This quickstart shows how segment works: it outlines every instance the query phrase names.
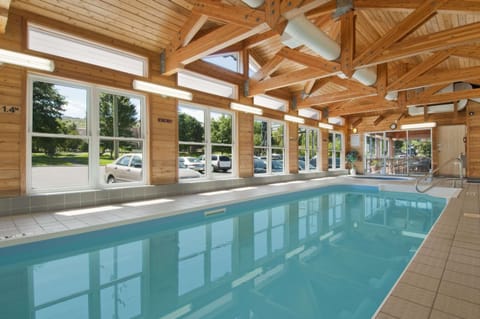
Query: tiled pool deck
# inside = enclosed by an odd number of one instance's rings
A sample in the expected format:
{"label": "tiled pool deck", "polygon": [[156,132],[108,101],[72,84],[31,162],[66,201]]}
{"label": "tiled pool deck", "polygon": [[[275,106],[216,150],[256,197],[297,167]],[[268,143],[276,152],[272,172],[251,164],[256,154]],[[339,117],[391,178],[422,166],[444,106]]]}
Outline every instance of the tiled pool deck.
{"label": "tiled pool deck", "polygon": [[[446,209],[412,262],[377,314],[375,318],[406,318],[410,319],[431,318],[480,318],[480,184],[471,184],[465,183],[462,191],[446,187],[437,187],[428,192],[433,195],[449,197],[450,199]],[[0,217],[0,247],[5,246],[77,233],[175,214],[227,204],[248,198],[257,198],[303,190],[333,184],[350,184],[375,185],[382,184],[384,189],[414,191],[413,181],[383,181],[364,179],[354,179],[347,177],[331,177],[240,188],[228,190],[179,196],[119,204],[108,205],[90,209],[78,209]]]}

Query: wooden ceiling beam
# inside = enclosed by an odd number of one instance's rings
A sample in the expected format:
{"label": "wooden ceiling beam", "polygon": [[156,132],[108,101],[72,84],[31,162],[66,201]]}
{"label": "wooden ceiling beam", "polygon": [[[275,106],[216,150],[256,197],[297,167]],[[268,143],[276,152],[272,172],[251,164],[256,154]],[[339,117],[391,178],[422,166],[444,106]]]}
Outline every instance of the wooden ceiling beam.
{"label": "wooden ceiling beam", "polygon": [[201,28],[208,19],[209,18],[205,15],[193,13],[192,14],[182,27],[183,28],[179,31],[174,39],[172,39],[168,48],[166,48],[166,52],[167,56],[170,55],[178,49],[178,48],[183,47],[189,43]]}
{"label": "wooden ceiling beam", "polygon": [[[354,7],[359,8],[373,8],[400,9],[415,9],[419,7],[425,0],[404,0],[400,1],[384,0],[354,0]],[[480,11],[480,2],[476,1],[466,0],[455,0],[443,4],[438,10],[441,11],[471,12],[476,12]]]}
{"label": "wooden ceiling beam", "polygon": [[329,106],[328,111],[329,116],[344,116],[358,114],[366,114],[376,112],[390,111],[398,109],[397,103],[390,101],[386,101],[381,98],[375,97],[366,97],[368,98],[351,101],[346,103],[342,103],[334,106]]}
{"label": "wooden ceiling beam", "polygon": [[443,93],[438,93],[430,96],[420,97],[416,97],[408,100],[407,102],[409,106],[427,105],[445,103],[449,102],[453,102],[464,99],[473,98],[480,98],[480,89],[472,89],[470,90],[465,90],[453,92]]}
{"label": "wooden ceiling beam", "polygon": [[238,42],[250,37],[251,35],[265,31],[269,27],[265,24],[261,24],[253,29],[240,27],[234,24],[226,24],[200,38],[193,41],[188,45],[177,50],[166,58],[165,65],[163,72],[164,75],[170,75],[176,72],[185,65],[209,55]]}
{"label": "wooden ceiling beam", "polygon": [[263,44],[268,41],[272,40],[273,38],[280,37],[280,35],[277,31],[271,30],[265,32],[260,34],[256,34],[243,41],[243,46],[248,49],[251,49],[255,47]]}
{"label": "wooden ceiling beam", "polygon": [[378,91],[373,87],[366,86],[354,80],[348,79],[344,79],[337,76],[333,76],[329,78],[329,81],[333,83],[343,87],[348,90],[366,93],[375,93]]}
{"label": "wooden ceiling beam", "polygon": [[281,15],[288,20],[293,18],[301,14],[304,14],[323,5],[330,3],[330,0],[290,0],[288,1],[282,1],[280,8]]}
{"label": "wooden ceiling beam", "polygon": [[249,90],[249,97],[257,94],[261,94],[271,90],[285,87],[302,82],[309,80],[321,78],[330,76],[331,74],[324,71],[306,68],[307,69],[302,69],[263,80],[259,82],[251,82]]}
{"label": "wooden ceiling beam", "polygon": [[361,117],[357,119],[351,123],[351,127],[354,128],[355,128],[359,125],[360,125],[363,120],[363,118]]}
{"label": "wooden ceiling beam", "polygon": [[305,13],[306,17],[309,19],[315,19],[321,17],[321,16],[330,15],[337,9],[337,5],[336,0],[330,0],[330,1]]}
{"label": "wooden ceiling beam", "polygon": [[386,118],[382,115],[380,115],[373,121],[373,125],[376,126],[384,120]]}
{"label": "wooden ceiling beam", "polygon": [[480,74],[480,65],[475,67],[466,68],[460,69],[448,70],[444,70],[433,72],[428,73],[418,77],[410,81],[405,85],[399,88],[399,90],[403,90],[412,89],[420,87],[439,85],[445,85],[454,82],[458,82],[462,81],[467,82],[472,79],[478,79],[478,75]]}
{"label": "wooden ceiling beam", "polygon": [[314,94],[318,91],[328,83],[330,82],[330,78],[328,77],[325,78],[317,79],[311,89],[310,92],[308,92],[309,95],[313,95]]}
{"label": "wooden ceiling beam", "polygon": [[443,4],[450,0],[426,0],[402,21],[389,31],[381,38],[371,45],[358,56],[355,60],[355,65],[357,66],[366,64],[372,61],[378,56],[382,55],[383,52],[392,45],[416,29],[428,20],[435,14],[437,9]]}
{"label": "wooden ceiling beam", "polygon": [[276,54],[283,57],[291,61],[304,65],[304,66],[323,71],[330,73],[340,72],[340,64],[338,63],[326,60],[318,56],[315,56],[298,51],[287,47],[284,47]]}
{"label": "wooden ceiling beam", "polygon": [[262,66],[260,70],[259,70],[254,74],[252,75],[250,79],[254,81],[260,81],[269,76],[276,71],[284,60],[284,57],[281,56],[277,54],[275,56]]}
{"label": "wooden ceiling beam", "polygon": [[0,1],[0,34],[4,34],[6,30],[6,26],[8,21],[9,7],[10,9],[11,0],[4,0]]}
{"label": "wooden ceiling beam", "polygon": [[474,42],[480,42],[480,22],[470,24],[422,36],[407,40],[402,41],[393,45],[384,51],[381,55],[377,57],[369,63],[362,66],[366,66],[398,60],[425,53],[433,52],[461,46],[465,44],[470,45]]}
{"label": "wooden ceiling beam", "polygon": [[339,92],[322,95],[318,95],[309,97],[297,103],[297,108],[303,108],[315,106],[327,105],[333,103],[351,100],[361,99],[367,97],[375,96],[377,95],[376,91],[372,93],[373,92],[362,92],[346,90]]}
{"label": "wooden ceiling beam", "polygon": [[379,97],[385,97],[387,93],[388,77],[388,65],[386,63],[378,65],[377,70],[377,79],[376,84],[377,92]]}
{"label": "wooden ceiling beam", "polygon": [[212,0],[201,0],[194,2],[192,12],[195,13],[205,15],[214,20],[221,21],[225,23],[235,24],[241,27],[248,28],[254,28],[263,23],[266,22],[264,11],[252,9],[247,7],[235,6],[225,4]]}
{"label": "wooden ceiling beam", "polygon": [[387,91],[394,91],[403,86],[408,85],[408,83],[416,78],[421,75],[432,69],[439,64],[449,58],[451,54],[450,49],[445,51],[441,51],[434,54],[407,72],[402,76],[401,76],[395,81],[388,86]]}
{"label": "wooden ceiling beam", "polygon": [[355,52],[355,16],[353,10],[350,11],[340,17],[341,25],[341,54],[340,59],[342,72],[349,78],[351,78],[354,71],[354,67],[353,63]]}
{"label": "wooden ceiling beam", "polygon": [[273,29],[275,28],[280,20],[281,16],[280,7],[281,0],[268,0],[270,1],[265,1],[265,18],[268,25]]}
{"label": "wooden ceiling beam", "polygon": [[204,75],[222,80],[223,81],[234,83],[239,85],[243,84],[244,78],[243,74],[231,71],[211,63],[201,60],[197,60],[185,66],[185,69]]}

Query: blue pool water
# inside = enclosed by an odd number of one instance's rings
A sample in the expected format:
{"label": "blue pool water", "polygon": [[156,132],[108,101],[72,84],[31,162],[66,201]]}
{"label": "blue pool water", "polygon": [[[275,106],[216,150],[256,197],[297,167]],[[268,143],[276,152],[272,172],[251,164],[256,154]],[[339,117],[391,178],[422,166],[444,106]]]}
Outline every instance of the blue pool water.
{"label": "blue pool water", "polygon": [[231,206],[207,209],[218,213],[205,216],[205,211],[201,211],[88,233],[0,249],[0,307],[3,318],[69,318],[149,318],[163,319],[186,318],[280,318],[317,319],[370,318],[385,298],[445,206],[445,200],[424,195],[382,192],[372,187],[334,186],[292,194],[251,201]]}

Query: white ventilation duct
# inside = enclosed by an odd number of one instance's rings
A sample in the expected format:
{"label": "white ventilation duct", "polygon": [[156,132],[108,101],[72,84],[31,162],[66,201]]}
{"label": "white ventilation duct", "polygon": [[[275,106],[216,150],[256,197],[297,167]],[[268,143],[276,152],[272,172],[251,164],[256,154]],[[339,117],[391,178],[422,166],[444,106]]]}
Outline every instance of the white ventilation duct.
{"label": "white ventilation duct", "polygon": [[[306,46],[325,59],[330,61],[338,59],[341,53],[341,49],[337,42],[333,40],[327,35],[319,29],[302,14],[288,21],[287,25],[281,37],[281,40],[283,44],[291,48],[296,48],[302,45]],[[377,77],[376,68],[365,68],[354,71],[352,78],[367,86],[375,84]],[[339,76],[345,78],[344,74],[340,72]]]}
{"label": "white ventilation duct", "polygon": [[261,6],[262,4],[263,6],[264,0],[242,0],[242,2],[243,2],[249,6],[253,8],[257,8]]}
{"label": "white ventilation duct", "polygon": [[[433,105],[427,106],[427,113],[429,114],[449,112],[454,112],[454,103],[449,103],[447,104],[443,104]],[[439,93],[448,93],[456,91],[468,90],[472,89],[472,85],[470,83],[460,82],[459,83],[451,84],[445,88],[439,91]],[[424,115],[424,106],[417,107],[419,106],[408,106],[408,115],[413,116]],[[463,110],[466,106],[468,99],[458,100],[457,112]],[[480,98],[472,98],[471,100],[480,102]]]}

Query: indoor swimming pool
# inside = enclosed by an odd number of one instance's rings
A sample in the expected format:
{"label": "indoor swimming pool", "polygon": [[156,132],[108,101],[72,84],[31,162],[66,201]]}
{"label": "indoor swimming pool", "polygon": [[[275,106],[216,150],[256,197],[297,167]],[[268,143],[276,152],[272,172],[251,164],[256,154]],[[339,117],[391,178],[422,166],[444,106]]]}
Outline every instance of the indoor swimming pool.
{"label": "indoor swimming pool", "polygon": [[8,247],[0,248],[0,307],[5,318],[67,318],[71,319],[100,318],[144,318],[149,319],[202,318],[265,318],[332,319],[371,318],[396,282],[445,207],[446,199],[412,193],[382,192],[377,187],[335,185],[285,195],[280,195],[102,230]]}

